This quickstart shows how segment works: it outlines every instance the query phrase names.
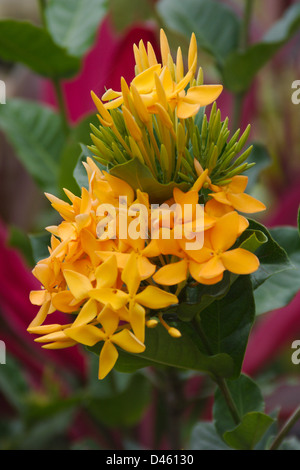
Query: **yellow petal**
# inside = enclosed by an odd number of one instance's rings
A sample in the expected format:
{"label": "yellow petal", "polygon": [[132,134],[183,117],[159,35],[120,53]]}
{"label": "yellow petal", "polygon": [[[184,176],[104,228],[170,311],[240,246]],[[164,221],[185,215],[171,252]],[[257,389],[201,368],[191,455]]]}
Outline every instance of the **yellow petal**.
{"label": "yellow petal", "polygon": [[179,303],[177,297],[173,294],[164,291],[156,287],[152,286],[147,286],[141,293],[137,294],[135,298],[137,302],[144,306],[153,309],[165,308],[173,304]]}
{"label": "yellow petal", "polygon": [[45,343],[57,341],[61,342],[68,341],[69,341],[69,339],[64,332],[65,331],[59,330],[61,331],[52,332],[35,339],[35,342],[41,343]]}
{"label": "yellow petal", "polygon": [[101,303],[105,305],[110,305],[113,310],[118,310],[125,306],[128,301],[128,294],[118,289],[106,288],[101,288],[99,289],[95,289],[90,292],[90,297],[96,299]]}
{"label": "yellow petal", "polygon": [[99,362],[99,367],[98,378],[101,380],[106,377],[109,372],[111,371],[115,364],[117,360],[118,356],[118,352],[114,345],[109,341],[106,341],[102,348],[100,355]]}
{"label": "yellow petal", "polygon": [[41,325],[45,320],[49,312],[51,304],[51,301],[49,300],[42,305],[38,312],[36,316],[30,324],[28,328],[36,327]]}
{"label": "yellow petal", "polygon": [[75,299],[83,299],[87,297],[88,297],[88,293],[93,289],[93,287],[91,283],[87,277],[77,272],[69,270],[64,270],[64,272],[63,273],[69,288]]}
{"label": "yellow petal", "polygon": [[119,317],[117,313],[113,310],[107,306],[102,309],[102,310],[98,316],[98,320],[102,325],[105,331],[108,336],[112,335],[116,330],[118,328],[119,322]]}
{"label": "yellow petal", "polygon": [[197,66],[197,44],[196,37],[194,33],[192,33],[190,41],[189,49],[188,54],[188,67],[190,70],[193,66],[195,71],[196,68]]}
{"label": "yellow petal", "polygon": [[97,283],[97,288],[106,287],[113,287],[115,284],[117,279],[118,273],[117,261],[115,256],[111,255],[107,260],[96,269],[95,274],[96,279]]}
{"label": "yellow petal", "polygon": [[77,342],[70,339],[69,341],[56,341],[42,346],[43,349],[55,350],[60,349],[65,349],[69,347],[75,346],[77,343]]}
{"label": "yellow petal", "polygon": [[135,77],[132,82],[136,87],[139,93],[142,94],[146,94],[151,93],[155,86],[155,79],[154,77],[155,73],[160,74],[161,70],[161,65],[159,64],[155,64]]}
{"label": "yellow petal", "polygon": [[223,89],[222,85],[202,85],[189,88],[185,97],[184,100],[187,103],[193,104],[197,104],[201,107],[206,106],[210,104],[218,98],[221,93]]}
{"label": "yellow petal", "polygon": [[250,274],[254,272],[258,269],[259,265],[259,261],[257,257],[252,253],[246,250],[241,248],[235,249],[222,254],[221,257],[223,263],[226,269],[231,272],[237,274]]}
{"label": "yellow petal", "polygon": [[157,283],[163,285],[174,285],[178,284],[183,281],[186,280],[187,276],[188,262],[185,260],[184,260],[166,265],[159,269],[153,277],[153,280]]}
{"label": "yellow petal", "polygon": [[231,182],[228,186],[229,191],[235,193],[243,193],[245,190],[247,186],[248,182],[248,177],[244,175],[237,175],[233,177]]}
{"label": "yellow petal", "polygon": [[198,192],[202,189],[203,185],[206,181],[208,176],[208,169],[206,169],[206,170],[202,172],[195,182],[192,188],[191,189],[192,191],[196,191]]}
{"label": "yellow petal", "polygon": [[157,64],[157,58],[152,45],[148,40],[147,45],[147,50],[149,65],[150,67]]}
{"label": "yellow petal", "polygon": [[91,325],[82,325],[74,327],[73,326],[64,330],[65,334],[70,338],[77,342],[87,346],[93,346],[100,341],[102,341],[107,337],[100,329],[95,326]]}
{"label": "yellow petal", "polygon": [[120,332],[113,335],[112,340],[114,343],[123,349],[129,352],[134,353],[142,353],[145,349],[145,345],[134,336],[128,329],[125,329]]}
{"label": "yellow petal", "polygon": [[73,301],[74,301],[74,297],[72,293],[68,290],[64,290],[52,295],[52,302],[56,310],[67,313],[70,313],[75,311],[78,310],[79,306],[80,303],[78,302],[74,304]]}
{"label": "yellow petal", "polygon": [[215,251],[227,251],[235,242],[238,236],[239,228],[239,216],[237,212],[230,212],[218,220],[215,225],[211,230],[211,235],[210,237],[212,245]]}
{"label": "yellow petal", "polygon": [[121,96],[122,95],[121,92],[117,92],[113,90],[111,88],[107,90],[106,91],[102,96],[101,99],[104,101],[109,101],[117,98]]}
{"label": "yellow petal", "polygon": [[30,301],[33,305],[37,305],[41,306],[49,295],[48,291],[44,289],[36,291],[31,291],[29,296],[30,300]]}
{"label": "yellow petal", "polygon": [[133,330],[135,336],[143,343],[144,343],[145,333],[145,309],[140,305],[136,303],[132,302],[130,306],[129,317],[131,326]]}
{"label": "yellow petal", "polygon": [[138,256],[137,260],[138,270],[141,280],[147,279],[153,275],[156,269],[156,266],[149,261],[145,256]]}
{"label": "yellow petal", "polygon": [[86,324],[90,322],[96,317],[98,309],[97,308],[97,302],[93,299],[89,299],[84,305],[80,311],[78,315],[73,324],[74,327],[79,326]]}
{"label": "yellow petal", "polygon": [[215,278],[219,276],[224,272],[225,268],[220,258],[216,256],[211,259],[211,260],[204,264],[202,268],[199,273],[199,276],[205,279],[211,279]]}
{"label": "yellow petal", "polygon": [[141,277],[138,270],[136,254],[133,252],[130,256],[123,271],[121,276],[122,280],[126,285],[128,289],[129,294],[132,296],[136,293],[139,287],[141,281]]}
{"label": "yellow petal", "polygon": [[169,55],[171,55],[170,49],[167,37],[163,29],[161,29],[160,32],[160,45],[162,60],[163,65],[167,66],[168,64],[168,59]]}
{"label": "yellow petal", "polygon": [[201,105],[188,103],[182,100],[181,99],[178,103],[177,110],[177,114],[179,119],[186,119],[193,116],[197,114],[200,108],[200,106]]}
{"label": "yellow petal", "polygon": [[213,278],[208,279],[201,277],[199,273],[201,272],[202,266],[197,263],[193,262],[190,262],[189,265],[190,273],[191,275],[198,283],[206,285],[213,285],[221,281],[223,277],[223,273]]}
{"label": "yellow petal", "polygon": [[249,195],[244,193],[239,194],[229,193],[228,194],[228,199],[233,207],[237,210],[241,212],[248,213],[254,213],[264,211],[267,207],[261,202]]}

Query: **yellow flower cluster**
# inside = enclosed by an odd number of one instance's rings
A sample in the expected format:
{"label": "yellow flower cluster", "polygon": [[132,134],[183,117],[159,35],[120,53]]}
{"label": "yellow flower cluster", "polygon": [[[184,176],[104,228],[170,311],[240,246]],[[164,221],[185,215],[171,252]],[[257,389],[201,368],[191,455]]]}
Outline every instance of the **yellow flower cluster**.
{"label": "yellow flower cluster", "polygon": [[[79,344],[93,346],[99,342],[104,342],[100,355],[99,378],[104,378],[114,365],[118,357],[118,347],[135,354],[144,352],[145,326],[154,327],[159,319],[173,337],[180,337],[180,331],[166,324],[162,316],[162,310],[177,303],[176,290],[191,277],[199,283],[214,284],[221,281],[225,269],[237,274],[247,274],[257,270],[259,263],[255,255],[241,248],[230,249],[248,225],[248,221],[234,209],[246,212],[258,211],[264,208],[262,204],[244,193],[248,177],[238,176],[226,187],[216,187],[211,184],[206,170],[202,172],[192,189],[185,193],[175,187],[172,200],[167,200],[162,210],[150,207],[148,195],[139,191],[135,192],[127,183],[101,170],[89,157],[85,165],[89,180],[89,189],[82,188],[81,198],[65,190],[69,203],[47,193],[48,198],[64,220],[57,226],[46,227],[51,234],[51,245],[48,258],[40,261],[32,271],[42,286],[41,290],[31,292],[30,297],[32,303],[41,307],[27,331],[39,335],[36,341],[42,343],[45,348],[63,348]],[[211,197],[204,207],[203,222],[204,246],[198,250],[186,249],[186,243],[191,238],[174,237],[176,230],[185,226],[184,234],[195,233],[199,192],[203,186],[211,190]],[[143,205],[155,231],[132,239],[127,231],[122,236],[120,220],[126,219],[126,230],[132,224],[142,229],[143,219],[139,210],[129,210]],[[119,216],[115,237],[103,236],[108,225],[106,208],[114,207]],[[48,315],[57,310],[66,313],[71,321],[64,325],[48,323]],[[192,208],[188,215],[183,217],[181,209]],[[166,216],[172,221],[166,224]]]}
{"label": "yellow flower cluster", "polygon": [[[220,85],[202,85],[201,68],[196,79],[197,49],[195,35],[191,39],[188,57],[188,72],[184,73],[182,54],[179,47],[175,64],[172,58],[167,40],[162,30],[161,35],[162,64],[158,63],[151,45],[146,48],[142,42],[134,48],[136,63],[136,76],[129,86],[121,79],[121,93],[109,89],[101,100],[93,94],[101,126],[92,137],[101,162],[124,163],[126,154],[137,157],[157,176],[164,175],[166,181],[175,181],[182,164],[187,169],[191,167],[196,177],[184,192],[176,184],[164,204],[158,207],[151,204],[154,195],[141,190],[135,190],[125,181],[99,168],[91,157],[84,163],[89,183],[88,189],[82,188],[80,197],[64,189],[70,203],[46,194],[53,207],[63,219],[59,225],[48,227],[51,237],[48,257],[38,262],[32,272],[41,284],[41,289],[30,293],[31,302],[41,307],[27,330],[37,336],[36,341],[43,344],[43,348],[56,349],[81,344],[92,347],[102,342],[99,364],[99,379],[104,378],[114,366],[118,357],[118,347],[134,355],[145,351],[145,329],[155,327],[159,321],[175,339],[181,336],[181,332],[163,319],[164,309],[177,304],[179,294],[188,282],[210,285],[220,283],[226,270],[238,275],[249,274],[257,270],[259,262],[255,254],[234,245],[250,223],[238,212],[251,213],[264,210],[265,206],[245,192],[248,178],[240,174],[232,174],[219,185],[214,184],[210,178],[213,166],[202,168],[200,161],[188,154],[186,144],[192,137],[188,124],[202,106],[213,102],[223,89]],[[65,312],[68,323],[63,325],[49,322],[49,315],[56,311]],[[198,200],[205,200],[201,206]]]}
{"label": "yellow flower cluster", "polygon": [[188,56],[188,70],[186,74],[180,47],[178,48],[176,62],[172,58],[167,38],[162,29],[160,35],[162,63],[158,62],[151,44],[147,43],[147,50],[142,40],[134,49],[136,64],[135,68],[136,76],[128,86],[123,76],[121,80],[121,91],[107,90],[100,99],[94,92],[90,93],[99,112],[98,116],[101,126],[100,130],[93,126],[91,136],[94,145],[90,148],[102,164],[116,165],[135,158],[148,167],[154,177],[163,183],[179,180],[182,173],[185,180],[189,181],[190,177],[183,175],[190,166],[186,159],[186,147],[190,136],[186,124],[190,118],[194,118],[200,108],[213,103],[218,97],[222,91],[222,85],[203,85],[203,76],[201,67],[197,72],[197,47],[196,38],[193,33],[190,42]]}

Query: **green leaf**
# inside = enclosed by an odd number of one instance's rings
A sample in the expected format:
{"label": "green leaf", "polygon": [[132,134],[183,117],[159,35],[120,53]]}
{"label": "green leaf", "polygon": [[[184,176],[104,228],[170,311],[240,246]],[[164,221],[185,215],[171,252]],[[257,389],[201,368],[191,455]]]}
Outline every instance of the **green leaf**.
{"label": "green leaf", "polygon": [[153,14],[153,8],[150,0],[130,0],[130,3],[126,0],[110,0],[109,5],[109,12],[115,29],[119,32],[121,32],[132,25],[138,23],[143,22],[150,18]]}
{"label": "green leaf", "polygon": [[82,57],[87,50],[90,49],[94,42],[96,33],[99,27],[101,21],[106,13],[106,0],[63,0],[50,0],[47,4],[45,12],[47,27],[55,43],[66,49],[71,56],[78,57]]}
{"label": "green leaf", "polygon": [[285,14],[278,22],[274,24],[261,41],[251,46],[245,51],[235,51],[226,59],[223,70],[223,80],[226,88],[234,93],[238,93],[245,92],[250,86],[255,76],[262,67],[266,65],[271,58],[278,52],[280,48],[288,42],[296,32],[300,25],[300,4],[296,3],[286,10]]}
{"label": "green leaf", "polygon": [[224,442],[221,438],[217,433],[214,424],[209,422],[201,422],[196,425],[193,430],[191,436],[190,441],[186,449],[187,450],[231,450]]}
{"label": "green leaf", "polygon": [[246,174],[248,178],[247,192],[251,191],[257,182],[263,170],[267,169],[271,164],[271,158],[265,146],[261,145],[262,144],[252,142],[248,145],[252,145],[253,147],[249,157],[248,157],[247,161],[249,164],[254,163],[256,164],[248,170],[247,170]]}
{"label": "green leaf", "polygon": [[[264,412],[264,401],[260,390],[256,383],[252,379],[247,376],[242,374],[237,380],[228,380],[227,382],[228,388],[241,418],[251,412]],[[220,390],[216,390],[213,411],[214,422],[217,430],[220,436],[223,436],[226,431],[230,431],[236,428],[236,425],[231,415],[226,402]]]}
{"label": "green leaf", "polygon": [[[146,335],[145,340],[146,350],[140,354],[131,354],[120,350],[118,359],[115,368],[122,372],[130,372],[139,368],[150,366],[168,366],[190,370],[194,370],[203,371],[219,375],[223,377],[228,377],[232,375],[233,368],[232,359],[226,354],[221,353],[209,356],[200,350],[201,344],[192,326],[185,323],[176,325],[183,335],[179,338],[174,338],[170,336],[164,327],[160,324],[153,329],[146,329]],[[97,346],[90,349],[98,354],[101,347]]]}
{"label": "green leaf", "polygon": [[6,105],[0,107],[0,129],[5,133],[7,138],[15,149],[17,156],[38,185],[43,191],[52,192],[57,192],[58,178],[59,159],[64,143],[64,137],[61,120],[59,115],[49,108],[34,102],[18,99],[10,99]]}
{"label": "green leaf", "polygon": [[153,195],[150,203],[161,203],[172,197],[174,188],[177,187],[183,191],[187,191],[189,187],[186,183],[182,183],[178,184],[174,182],[163,184],[157,181],[152,174],[149,168],[141,163],[137,157],[125,163],[115,166],[110,170],[110,174],[126,181],[134,190],[138,189],[151,195]]}
{"label": "green leaf", "polygon": [[1,395],[3,395],[7,401],[9,403],[20,413],[24,412],[25,406],[25,398],[29,391],[29,387],[27,383],[20,364],[11,355],[7,353],[6,356],[6,365],[1,365],[0,382],[0,387]]}
{"label": "green leaf", "polygon": [[221,3],[214,0],[187,0],[183,1],[179,0],[161,0],[158,4],[158,11],[167,27],[174,31],[181,33],[189,42],[192,32],[196,35],[198,46],[216,58],[219,64],[223,63],[228,54],[236,49],[238,45],[239,31],[239,21],[233,10]]}
{"label": "green leaf", "polygon": [[300,207],[299,205],[298,214],[297,220],[298,228],[298,232],[300,236]]}
{"label": "green leaf", "polygon": [[78,58],[70,56],[63,48],[54,43],[48,31],[25,21],[0,20],[0,57],[5,61],[21,63],[28,67],[38,74],[52,79],[67,78],[72,76],[80,69],[80,62]]}
{"label": "green leaf", "polygon": [[28,235],[18,227],[14,226],[10,226],[9,231],[8,244],[12,247],[17,249],[23,256],[29,267],[34,266],[34,260],[32,251],[32,247]]}
{"label": "green leaf", "polygon": [[255,230],[247,229],[242,235],[240,238],[239,243],[239,247],[251,252],[254,253],[258,250],[259,247],[268,242],[268,238],[263,232],[259,230]]}
{"label": "green leaf", "polygon": [[228,272],[224,272],[223,280],[216,284],[211,286],[207,285],[198,284],[194,287],[188,286],[183,290],[181,295],[179,298],[180,301],[178,305],[175,309],[178,318],[183,321],[191,321],[194,317],[205,309],[215,301],[224,297],[228,292],[232,283],[236,280],[236,276],[232,275]]}
{"label": "green leaf", "polygon": [[[140,373],[128,375],[129,379],[126,378],[127,386],[122,390],[111,388],[110,390],[110,394],[101,398],[92,396],[88,396],[88,400],[86,400],[86,407],[93,417],[110,428],[118,426],[131,426],[135,424],[139,421],[150,401],[151,397],[151,387],[149,381]],[[98,382],[98,386],[100,389],[103,384]],[[120,376],[121,374],[116,374]]]}
{"label": "green leaf", "polygon": [[255,447],[260,441],[274,421],[271,417],[263,413],[259,412],[250,412],[243,416],[241,422],[234,430],[225,432],[223,436],[224,439],[227,444],[234,449],[239,450],[254,450]]}
{"label": "green leaf", "polygon": [[286,251],[293,266],[291,269],[285,270],[274,275],[268,279],[254,291],[256,310],[258,315],[266,313],[270,311],[284,307],[290,302],[300,289],[300,241],[298,229],[293,227],[279,227],[270,230],[270,233],[275,241]]}
{"label": "green leaf", "polygon": [[[85,177],[85,185],[87,180],[86,170],[81,162],[86,160],[86,156],[92,155],[86,146],[90,143],[90,124],[93,123],[95,124],[98,119],[94,113],[83,117],[77,125],[73,127],[62,152],[60,165],[59,168],[59,186],[67,189],[80,196],[80,188],[74,176],[75,167],[76,169],[75,176],[77,176],[81,182]],[[79,162],[80,157],[82,157],[80,163]]]}
{"label": "green leaf", "polygon": [[249,230],[261,231],[268,239],[268,241],[260,246],[255,253],[260,262],[260,266],[258,270],[251,275],[253,287],[255,289],[261,285],[273,275],[286,271],[293,268],[293,266],[290,261],[286,252],[274,239],[269,231],[261,224],[253,220],[249,220]]}
{"label": "green leaf", "polygon": [[234,369],[231,378],[238,377],[240,373],[249,335],[255,318],[255,307],[251,282],[249,276],[239,276],[233,284],[226,296],[221,299],[214,302],[208,307],[200,313],[201,326],[208,341],[213,354],[227,354],[232,358],[234,365]]}
{"label": "green leaf", "polygon": [[30,244],[31,242],[32,251],[35,264],[36,263],[43,259],[48,258],[49,256],[48,246],[50,246],[50,242],[51,234],[48,232],[41,232],[43,233],[33,234],[29,234]]}

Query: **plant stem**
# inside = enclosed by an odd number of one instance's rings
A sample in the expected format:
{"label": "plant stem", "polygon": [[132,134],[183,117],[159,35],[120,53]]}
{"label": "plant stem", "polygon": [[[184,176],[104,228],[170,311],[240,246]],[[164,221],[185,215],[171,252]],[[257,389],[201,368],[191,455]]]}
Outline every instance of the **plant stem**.
{"label": "plant stem", "polygon": [[[225,379],[215,374],[214,375],[214,379],[220,390],[223,396],[232,417],[237,426],[241,421],[240,415],[238,410],[235,404]],[[211,348],[208,340],[202,328],[201,321],[199,315],[194,318],[194,325],[208,354],[213,356],[213,352]]]}
{"label": "plant stem", "polygon": [[62,120],[63,129],[66,136],[68,136],[70,131],[70,128],[68,120],[67,110],[64,98],[60,80],[56,79],[52,79],[52,81],[54,88],[56,96],[58,106],[60,115]]}
{"label": "plant stem", "polygon": [[[251,22],[252,14],[253,12],[254,0],[245,0],[245,5],[243,18],[241,26],[239,46],[239,51],[243,52],[247,49],[249,41],[249,33]],[[233,108],[232,128],[234,133],[240,126],[240,124],[245,96],[246,95],[243,91],[242,93],[234,93]]]}
{"label": "plant stem", "polygon": [[240,35],[240,42],[239,46],[241,51],[245,51],[247,48],[249,41],[249,33],[252,15],[254,4],[254,0],[245,0],[245,6]]}
{"label": "plant stem", "polygon": [[[62,121],[63,129],[66,136],[68,136],[70,131],[70,127],[68,121],[67,109],[64,98],[60,80],[55,78],[51,79],[54,88],[59,111]],[[47,28],[45,12],[46,4],[46,0],[37,0],[38,2],[41,18],[42,24],[45,29]]]}
{"label": "plant stem", "polygon": [[171,369],[166,372],[167,386],[167,393],[166,397],[168,408],[168,414],[169,424],[168,429],[169,433],[170,445],[172,450],[179,450],[182,448],[181,437],[181,431],[182,427],[181,422],[182,413],[184,409],[185,405],[184,404],[185,402],[182,390],[182,384],[180,379],[177,374],[176,370]]}
{"label": "plant stem", "polygon": [[45,13],[46,1],[44,0],[38,0],[38,2],[41,18],[42,23],[45,28],[46,26],[46,20]]}
{"label": "plant stem", "polygon": [[215,380],[226,402],[227,406],[236,425],[240,424],[241,420],[238,409],[237,408],[235,404],[227,384],[226,380],[217,376]]}
{"label": "plant stem", "polygon": [[283,441],[286,436],[287,436],[289,432],[300,418],[300,406],[299,406],[287,421],[271,445],[269,449],[270,450],[277,450]]}

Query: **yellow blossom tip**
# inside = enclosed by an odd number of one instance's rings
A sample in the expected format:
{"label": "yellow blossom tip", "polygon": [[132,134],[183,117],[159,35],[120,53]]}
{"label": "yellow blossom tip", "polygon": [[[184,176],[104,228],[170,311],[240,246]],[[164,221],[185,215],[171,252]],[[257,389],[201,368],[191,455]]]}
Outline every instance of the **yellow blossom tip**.
{"label": "yellow blossom tip", "polygon": [[168,329],[168,333],[174,338],[180,338],[181,336],[181,334],[179,330],[173,327],[171,327]]}
{"label": "yellow blossom tip", "polygon": [[146,326],[149,328],[155,328],[157,326],[158,322],[156,319],[151,319],[146,322]]}

